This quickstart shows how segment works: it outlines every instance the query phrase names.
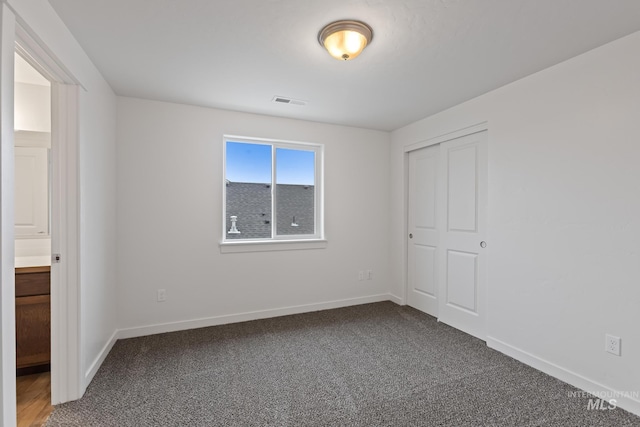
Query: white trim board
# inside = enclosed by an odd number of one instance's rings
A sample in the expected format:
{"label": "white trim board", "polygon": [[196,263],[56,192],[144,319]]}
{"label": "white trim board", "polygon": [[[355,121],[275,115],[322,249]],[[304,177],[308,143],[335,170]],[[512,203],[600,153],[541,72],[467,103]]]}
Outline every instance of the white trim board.
{"label": "white trim board", "polygon": [[52,366],[51,379],[52,404],[56,404],[78,399],[83,395],[87,385],[82,383],[81,349],[80,290],[79,210],[78,157],[78,126],[77,117],[79,105],[78,86],[56,83],[52,82],[52,97],[54,104],[52,110],[52,149],[51,153],[52,165],[51,188],[51,245],[52,253],[61,254],[62,261],[51,266],[51,362]]}
{"label": "white trim board", "polygon": [[81,86],[86,92],[86,88],[82,84],[66,66],[56,56],[19,15],[16,15],[16,36],[17,42],[16,51],[20,53],[23,58],[42,75],[52,82],[62,83]]}
{"label": "white trim board", "polygon": [[390,294],[379,294],[370,296],[294,306],[219,316],[151,325],[131,328],[119,329],[117,339],[123,339],[200,328],[276,317],[352,306],[385,301],[390,301],[397,303],[398,298]]}
{"label": "white trim board", "polygon": [[90,384],[96,374],[118,339],[118,335],[119,331],[115,330],[107,342],[103,347],[95,359],[87,370],[84,375],[84,384]]}
{"label": "white trim board", "polygon": [[515,347],[492,337],[487,337],[487,346],[515,359],[529,366],[582,390],[598,395],[615,395],[617,406],[634,414],[640,416],[640,401],[628,397],[622,392],[616,391],[576,373]]}
{"label": "white trim board", "polygon": [[13,92],[14,82],[13,75],[15,43],[15,16],[6,3],[2,2],[0,6],[0,166],[0,425],[7,427],[16,426],[16,392],[15,369],[16,364],[15,329],[15,284],[14,263],[15,255],[14,236],[15,232],[14,209],[14,138],[13,134],[14,116],[13,106],[14,98]]}
{"label": "white trim board", "polygon": [[485,121],[477,124],[472,125],[430,138],[404,146],[403,151],[406,153],[430,146],[476,133],[489,130],[488,122]]}

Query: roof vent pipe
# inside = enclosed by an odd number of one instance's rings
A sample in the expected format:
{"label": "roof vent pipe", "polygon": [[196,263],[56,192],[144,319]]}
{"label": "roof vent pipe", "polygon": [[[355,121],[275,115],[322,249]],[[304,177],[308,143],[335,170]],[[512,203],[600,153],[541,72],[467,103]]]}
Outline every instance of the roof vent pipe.
{"label": "roof vent pipe", "polygon": [[237,216],[230,216],[231,224],[231,228],[228,232],[228,234],[241,234],[241,232],[237,229],[236,224],[237,220]]}

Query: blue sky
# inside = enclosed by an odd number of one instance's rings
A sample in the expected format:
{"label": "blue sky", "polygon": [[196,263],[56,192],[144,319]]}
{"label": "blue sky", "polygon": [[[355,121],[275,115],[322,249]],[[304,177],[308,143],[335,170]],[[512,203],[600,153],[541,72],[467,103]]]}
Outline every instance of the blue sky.
{"label": "blue sky", "polygon": [[[271,145],[240,143],[228,141],[226,148],[226,179],[235,182],[271,183]],[[276,148],[276,175],[278,184],[314,185],[314,152],[310,151]]]}

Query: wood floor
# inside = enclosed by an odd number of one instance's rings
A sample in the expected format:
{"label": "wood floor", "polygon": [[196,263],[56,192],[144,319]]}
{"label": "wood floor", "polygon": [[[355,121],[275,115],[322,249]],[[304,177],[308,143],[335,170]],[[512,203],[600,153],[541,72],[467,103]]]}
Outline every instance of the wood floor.
{"label": "wood floor", "polygon": [[16,383],[17,395],[17,411],[18,427],[40,427],[46,422],[53,409],[50,403],[51,399],[50,388],[50,372],[28,375],[17,377]]}

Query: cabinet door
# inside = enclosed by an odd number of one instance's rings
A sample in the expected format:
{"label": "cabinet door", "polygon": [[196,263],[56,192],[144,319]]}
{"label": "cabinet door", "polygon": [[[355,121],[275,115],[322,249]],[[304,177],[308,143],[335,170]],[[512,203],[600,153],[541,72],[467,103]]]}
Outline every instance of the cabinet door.
{"label": "cabinet door", "polygon": [[50,349],[51,345],[50,336],[50,295],[40,295],[16,298],[16,360],[18,368],[40,365],[50,363]]}
{"label": "cabinet door", "polygon": [[49,220],[48,177],[48,149],[41,147],[15,147],[15,237],[34,236],[47,236],[49,232],[48,224]]}

